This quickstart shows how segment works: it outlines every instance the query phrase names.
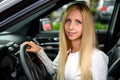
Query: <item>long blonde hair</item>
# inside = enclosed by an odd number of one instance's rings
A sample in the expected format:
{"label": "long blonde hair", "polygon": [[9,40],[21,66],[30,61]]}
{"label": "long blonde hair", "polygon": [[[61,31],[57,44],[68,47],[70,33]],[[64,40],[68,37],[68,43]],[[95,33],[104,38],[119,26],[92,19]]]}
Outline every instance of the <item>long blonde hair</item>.
{"label": "long blonde hair", "polygon": [[60,30],[60,44],[59,48],[60,54],[58,66],[57,80],[65,80],[64,74],[66,61],[67,59],[67,55],[68,57],[67,51],[71,48],[71,44],[69,39],[67,37],[65,33],[64,26],[65,20],[69,13],[74,9],[75,9],[79,10],[82,16],[83,22],[82,21],[83,29],[82,37],[81,40],[80,49],[79,53],[80,51],[79,61],[79,63],[80,61],[79,66],[81,70],[81,74],[82,80],[91,80],[90,64],[90,60],[93,49],[96,47],[96,41],[94,28],[94,24],[93,20],[92,15],[89,9],[85,4],[79,3],[75,3],[71,5],[66,9],[66,11],[64,13],[62,22]]}

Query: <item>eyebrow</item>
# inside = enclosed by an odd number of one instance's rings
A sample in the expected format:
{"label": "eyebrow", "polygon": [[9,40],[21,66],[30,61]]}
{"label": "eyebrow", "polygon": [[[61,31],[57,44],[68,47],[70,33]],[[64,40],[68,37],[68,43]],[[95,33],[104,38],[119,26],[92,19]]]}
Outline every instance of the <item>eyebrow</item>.
{"label": "eyebrow", "polygon": [[[82,19],[74,19],[77,20],[82,21]],[[66,18],[65,20],[69,19],[72,20],[70,18]]]}
{"label": "eyebrow", "polygon": [[80,20],[81,21],[83,19],[74,19],[76,20]]}

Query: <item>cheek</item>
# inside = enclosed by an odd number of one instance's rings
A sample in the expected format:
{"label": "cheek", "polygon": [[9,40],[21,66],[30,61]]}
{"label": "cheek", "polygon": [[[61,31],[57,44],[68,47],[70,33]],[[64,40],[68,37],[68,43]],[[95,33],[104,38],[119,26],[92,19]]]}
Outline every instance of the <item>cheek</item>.
{"label": "cheek", "polygon": [[77,32],[81,35],[82,35],[83,29],[81,25],[77,30]]}
{"label": "cheek", "polygon": [[69,29],[68,28],[65,24],[64,28],[65,32]]}
{"label": "cheek", "polygon": [[80,25],[76,27],[76,30],[81,32],[83,29],[82,25]]}

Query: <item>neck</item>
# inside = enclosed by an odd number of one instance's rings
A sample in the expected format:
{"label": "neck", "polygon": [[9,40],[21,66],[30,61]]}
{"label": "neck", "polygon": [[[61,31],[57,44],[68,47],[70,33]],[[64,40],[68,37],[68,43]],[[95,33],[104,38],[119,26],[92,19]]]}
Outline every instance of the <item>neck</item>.
{"label": "neck", "polygon": [[71,53],[73,53],[79,50],[80,48],[80,41],[73,41],[71,42],[72,44]]}

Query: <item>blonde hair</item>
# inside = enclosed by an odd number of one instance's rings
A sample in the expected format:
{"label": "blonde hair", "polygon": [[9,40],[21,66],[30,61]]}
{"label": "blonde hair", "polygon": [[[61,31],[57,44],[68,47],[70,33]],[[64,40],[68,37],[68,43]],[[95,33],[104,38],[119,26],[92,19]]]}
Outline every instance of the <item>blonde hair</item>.
{"label": "blonde hair", "polygon": [[82,80],[91,80],[90,64],[90,60],[93,49],[96,47],[96,41],[94,28],[94,24],[93,20],[92,15],[88,7],[85,5],[81,3],[75,3],[68,7],[64,13],[62,22],[60,30],[60,47],[59,45],[60,54],[58,66],[57,80],[65,80],[64,74],[66,61],[67,59],[67,55],[68,57],[67,51],[71,48],[71,44],[69,39],[67,37],[65,33],[64,26],[65,20],[68,15],[71,11],[76,9],[79,10],[82,16],[82,18],[83,22],[82,20],[83,30],[82,36],[81,40],[80,49],[79,53],[80,51],[79,62],[80,60],[79,66],[81,70],[81,72]]}

